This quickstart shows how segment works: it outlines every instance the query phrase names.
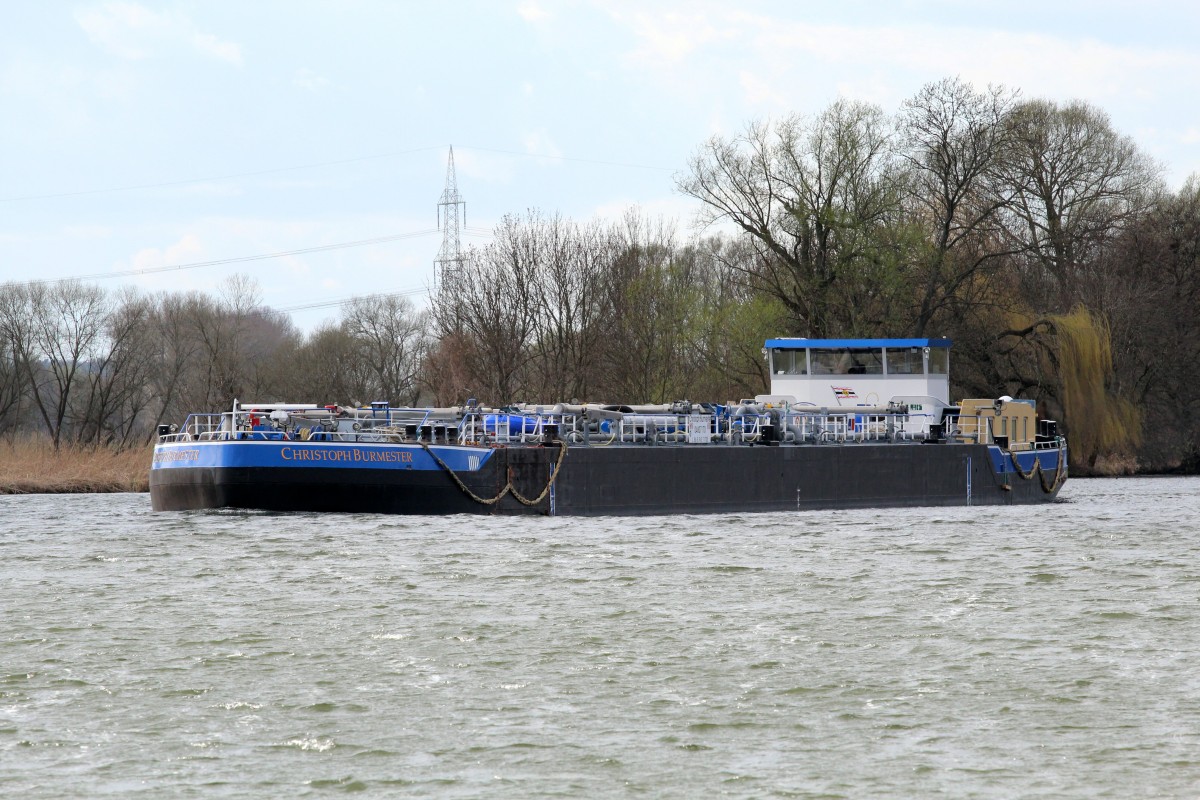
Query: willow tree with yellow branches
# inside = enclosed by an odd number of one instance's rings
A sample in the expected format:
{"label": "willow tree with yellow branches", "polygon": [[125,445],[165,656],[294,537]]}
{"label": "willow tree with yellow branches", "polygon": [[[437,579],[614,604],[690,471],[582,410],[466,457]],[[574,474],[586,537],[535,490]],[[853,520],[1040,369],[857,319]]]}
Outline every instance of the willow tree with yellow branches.
{"label": "willow tree with yellow branches", "polygon": [[1115,389],[1110,331],[1106,322],[1083,306],[1077,306],[1071,312],[1037,318],[1022,312],[1009,312],[1011,327],[998,334],[999,349],[1008,358],[1019,388],[1041,400],[1044,413],[1060,416],[1069,431],[1072,461],[1093,471],[1101,460],[1117,463],[1131,463],[1141,440],[1141,416],[1137,407]]}

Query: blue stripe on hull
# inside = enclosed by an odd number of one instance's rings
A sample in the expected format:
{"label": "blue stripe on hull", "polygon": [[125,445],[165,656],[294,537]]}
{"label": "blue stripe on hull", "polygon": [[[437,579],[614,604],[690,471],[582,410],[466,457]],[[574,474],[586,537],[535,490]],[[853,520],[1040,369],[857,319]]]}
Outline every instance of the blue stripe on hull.
{"label": "blue stripe on hull", "polygon": [[[228,441],[224,442],[175,442],[156,445],[151,470],[200,467],[266,467],[283,468],[306,467],[433,471],[443,469],[421,445],[315,443],[292,441]],[[431,445],[430,449],[455,473],[477,471],[487,463],[494,451],[490,448]]]}
{"label": "blue stripe on hull", "polygon": [[1010,453],[996,446],[989,446],[989,453],[991,458],[993,469],[998,475],[1018,473],[1018,469],[1012,464],[1015,459],[1020,472],[1028,473],[1034,468],[1035,462],[1039,463],[1042,470],[1046,472],[1053,473],[1058,467],[1060,453],[1065,456],[1066,448],[1032,451],[1022,451]]}

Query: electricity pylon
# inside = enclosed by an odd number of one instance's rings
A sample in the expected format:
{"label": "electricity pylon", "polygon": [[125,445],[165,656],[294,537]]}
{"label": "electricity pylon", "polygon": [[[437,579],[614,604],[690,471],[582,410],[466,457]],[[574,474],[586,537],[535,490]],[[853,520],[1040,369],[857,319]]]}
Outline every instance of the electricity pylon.
{"label": "electricity pylon", "polygon": [[[460,225],[465,223],[465,202],[459,194],[457,187],[452,146],[450,146],[445,186],[438,204],[438,222],[443,231],[443,241],[435,262],[435,283],[439,286],[455,283],[462,270],[463,258],[461,243]],[[463,219],[460,223],[460,206]]]}

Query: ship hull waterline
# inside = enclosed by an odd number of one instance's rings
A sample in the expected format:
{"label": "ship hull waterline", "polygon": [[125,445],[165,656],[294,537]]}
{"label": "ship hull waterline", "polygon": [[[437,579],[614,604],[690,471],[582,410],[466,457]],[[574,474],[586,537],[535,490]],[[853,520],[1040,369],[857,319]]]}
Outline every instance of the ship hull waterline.
{"label": "ship hull waterline", "polygon": [[654,515],[902,507],[1031,504],[1055,500],[1065,475],[1066,448],[1008,453],[994,445],[951,443],[923,444],[874,443],[801,446],[575,446],[563,451],[557,443],[489,448],[458,446],[384,445],[335,448],[272,442],[159,444],[150,476],[151,501],[156,512],[226,508],[292,512],[431,514]]}

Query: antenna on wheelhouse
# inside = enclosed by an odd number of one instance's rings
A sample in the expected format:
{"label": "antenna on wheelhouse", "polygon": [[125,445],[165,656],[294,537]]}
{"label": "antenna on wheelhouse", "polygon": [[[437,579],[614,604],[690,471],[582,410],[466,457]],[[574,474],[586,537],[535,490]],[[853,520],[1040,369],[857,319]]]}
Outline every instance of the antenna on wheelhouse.
{"label": "antenna on wheelhouse", "polygon": [[[449,152],[445,186],[438,203],[438,223],[443,232],[443,241],[435,262],[435,284],[439,286],[454,282],[460,273],[463,265],[460,225],[465,223],[465,201],[458,192],[455,172],[453,150],[451,145]],[[460,224],[460,206],[463,219]]]}

